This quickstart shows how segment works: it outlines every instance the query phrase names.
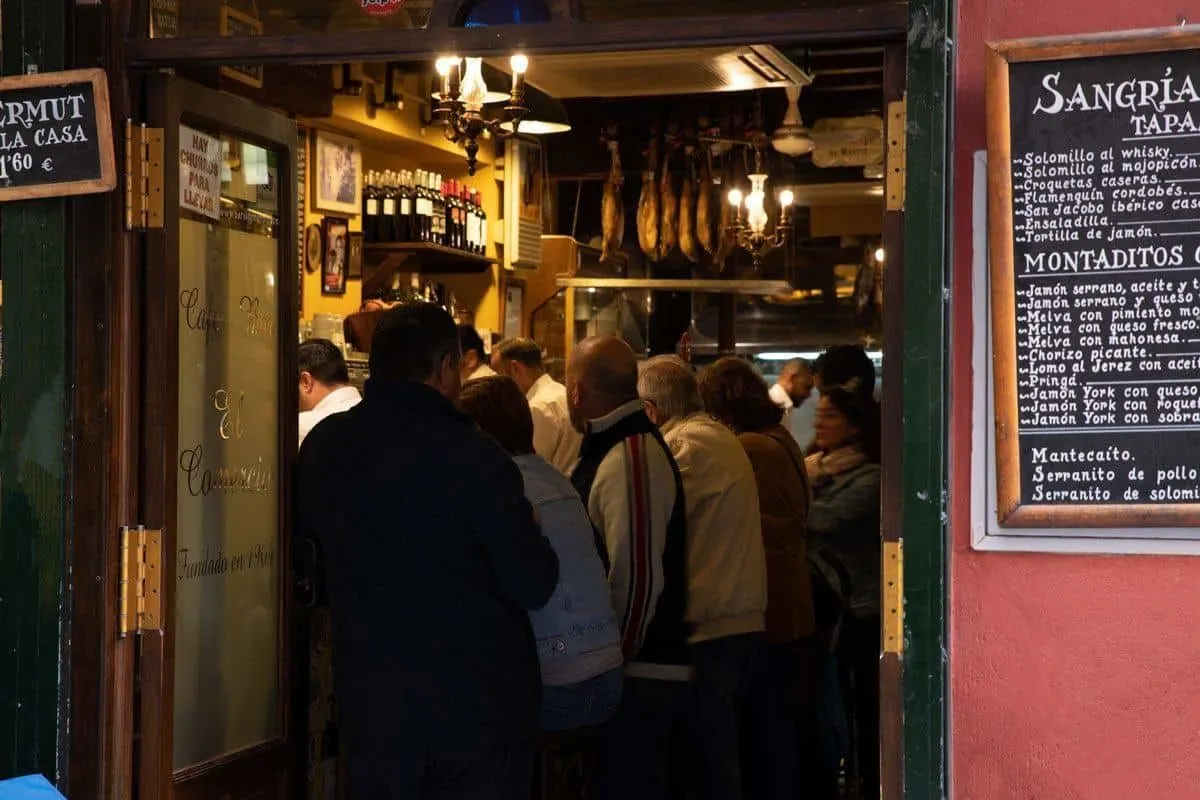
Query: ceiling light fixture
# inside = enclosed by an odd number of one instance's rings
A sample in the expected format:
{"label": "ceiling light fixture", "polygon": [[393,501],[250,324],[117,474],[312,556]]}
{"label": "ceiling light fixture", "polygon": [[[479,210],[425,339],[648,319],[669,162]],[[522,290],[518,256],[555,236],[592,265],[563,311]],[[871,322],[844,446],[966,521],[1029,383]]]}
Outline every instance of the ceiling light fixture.
{"label": "ceiling light fixture", "polygon": [[761,147],[755,150],[755,172],[747,176],[751,182],[751,191],[745,195],[737,188],[731,189],[726,197],[735,210],[735,216],[726,234],[734,237],[735,244],[750,253],[756,271],[760,270],[766,255],[785,243],[791,229],[791,208],[794,201],[794,193],[786,188],[779,193],[780,216],[772,232],[767,233],[769,218],[765,207],[766,195],[765,185],[768,176],[764,172]]}
{"label": "ceiling light fixture", "polygon": [[788,108],[782,123],[772,135],[772,146],[780,153],[793,157],[797,157],[813,152],[814,142],[809,131],[803,124],[799,108],[799,101],[802,85],[792,85],[784,88],[788,98]]}
{"label": "ceiling light fixture", "polygon": [[477,57],[444,56],[437,59],[435,66],[440,79],[441,87],[434,116],[442,122],[446,138],[462,146],[467,156],[468,174],[474,176],[477,166],[478,140],[487,134],[503,139],[523,131],[520,124],[529,114],[524,77],[529,65],[528,58],[520,53],[511,56],[512,85],[502,117],[498,119],[486,119],[482,111],[489,98],[488,87],[482,73],[482,59]]}

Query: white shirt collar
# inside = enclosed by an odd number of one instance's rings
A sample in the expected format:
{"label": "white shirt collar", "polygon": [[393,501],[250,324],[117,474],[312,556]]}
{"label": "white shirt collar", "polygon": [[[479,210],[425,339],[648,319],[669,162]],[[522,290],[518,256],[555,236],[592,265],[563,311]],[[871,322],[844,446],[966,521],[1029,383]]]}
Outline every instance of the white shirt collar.
{"label": "white shirt collar", "polygon": [[630,401],[618,407],[606,415],[588,422],[588,433],[600,433],[637,412],[645,410],[644,402],[639,398]]}
{"label": "white shirt collar", "polygon": [[540,392],[548,388],[555,382],[548,373],[543,373],[532,384],[526,394],[527,399],[532,399],[537,396]]}
{"label": "white shirt collar", "polygon": [[358,389],[351,385],[345,385],[331,391],[313,407],[312,412],[322,412],[332,409],[344,410],[362,400]]}

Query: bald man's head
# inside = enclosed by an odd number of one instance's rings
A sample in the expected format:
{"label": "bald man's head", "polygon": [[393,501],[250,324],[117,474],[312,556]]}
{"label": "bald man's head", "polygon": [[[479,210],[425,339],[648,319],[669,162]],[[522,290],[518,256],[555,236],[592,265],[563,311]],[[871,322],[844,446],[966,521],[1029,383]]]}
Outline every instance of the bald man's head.
{"label": "bald man's head", "polygon": [[638,399],[637,383],[638,379],[637,358],[627,343],[616,337],[591,337],[580,342],[572,353],[567,366],[566,383],[572,424],[580,431],[585,430],[587,422],[607,415],[622,405]]}

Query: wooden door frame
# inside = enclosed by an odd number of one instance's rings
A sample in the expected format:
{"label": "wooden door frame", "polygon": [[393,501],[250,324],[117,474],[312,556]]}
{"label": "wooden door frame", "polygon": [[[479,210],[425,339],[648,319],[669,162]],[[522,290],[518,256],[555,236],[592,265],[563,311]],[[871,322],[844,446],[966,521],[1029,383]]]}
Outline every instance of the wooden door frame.
{"label": "wooden door frame", "polygon": [[270,742],[175,773],[172,761],[174,680],[175,560],[178,400],[179,272],[171,268],[179,259],[178,200],[174,200],[175,211],[166,213],[164,227],[145,234],[146,268],[143,283],[146,327],[162,334],[145,337],[142,364],[144,384],[156,390],[143,393],[141,434],[145,447],[141,454],[141,519],[149,528],[163,528],[163,615],[166,632],[142,635],[139,670],[141,748],[137,766],[140,799],[159,797],[158,789],[175,785],[174,795],[183,798],[217,795],[217,781],[253,782],[263,774],[281,773],[294,763],[294,752],[287,746],[294,727],[291,686],[293,663],[291,648],[292,579],[290,570],[291,512],[291,472],[297,438],[296,351],[288,332],[297,329],[297,308],[290,298],[299,289],[293,265],[297,258],[297,215],[288,198],[297,196],[294,181],[297,147],[294,123],[247,100],[161,74],[149,77],[145,90],[147,118],[152,126],[163,128],[165,163],[163,190],[168,203],[179,196],[180,172],[177,165],[180,123],[205,126],[266,146],[280,154],[278,176],[280,267],[276,270],[278,295],[279,403],[278,473],[280,542],[277,566],[280,710],[282,742]]}
{"label": "wooden door frame", "polygon": [[[786,13],[614,23],[301,35],[258,39],[146,40],[146,0],[116,0],[100,6],[76,6],[77,18],[106,16],[106,52],[113,88],[113,113],[118,123],[135,114],[141,79],[127,69],[227,63],[322,62],[427,56],[434,52],[486,53],[521,48],[528,52],[636,49],[671,42],[681,46],[755,40],[816,42],[843,39],[906,41],[907,103],[907,193],[902,286],[887,293],[892,308],[899,304],[905,326],[899,372],[888,372],[886,383],[900,381],[902,476],[888,493],[905,540],[903,691],[903,783],[905,796],[928,799],[947,796],[946,524],[948,377],[948,244],[949,116],[952,5],[946,0],[869,3],[833,9],[802,9]],[[70,721],[71,787],[73,796],[129,797],[126,709],[132,707],[132,669],[121,660],[132,643],[115,639],[116,526],[130,522],[139,501],[137,454],[129,450],[130,435],[139,427],[135,399],[143,380],[138,357],[143,275],[138,236],[121,231],[119,214],[109,208],[105,249],[112,277],[102,288],[82,272],[93,261],[80,252],[74,262],[76,328],[76,351],[76,404],[100,397],[107,422],[101,435],[89,428],[88,435],[110,459],[110,469],[87,472],[77,449],[73,464],[78,509],[86,507],[85,494],[104,510],[102,529],[80,529],[71,553],[76,597],[100,595],[102,599],[80,607],[70,621],[76,632],[93,625],[103,634],[75,638],[72,651],[72,698],[89,697],[88,704],[72,703]],[[95,324],[107,326],[103,347],[88,341]],[[97,699],[84,684],[106,675]],[[103,358],[108,372],[83,364],[88,358]],[[82,536],[102,538],[105,544],[80,545]],[[85,433],[80,415],[74,415],[73,433]],[[91,208],[86,200],[76,200],[74,208]],[[119,209],[119,195],[107,204]]]}

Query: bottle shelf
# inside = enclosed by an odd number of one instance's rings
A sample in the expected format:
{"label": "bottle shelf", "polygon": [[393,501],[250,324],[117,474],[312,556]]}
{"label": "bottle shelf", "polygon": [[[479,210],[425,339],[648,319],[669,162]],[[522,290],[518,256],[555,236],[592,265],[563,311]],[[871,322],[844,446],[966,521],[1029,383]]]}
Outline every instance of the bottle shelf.
{"label": "bottle shelf", "polygon": [[485,272],[497,262],[492,258],[433,243],[421,242],[402,242],[398,243],[365,243],[363,247],[364,277],[366,283],[386,282],[389,286],[392,276],[399,272],[415,272],[425,274],[476,274]]}

